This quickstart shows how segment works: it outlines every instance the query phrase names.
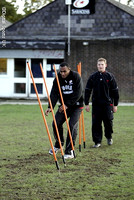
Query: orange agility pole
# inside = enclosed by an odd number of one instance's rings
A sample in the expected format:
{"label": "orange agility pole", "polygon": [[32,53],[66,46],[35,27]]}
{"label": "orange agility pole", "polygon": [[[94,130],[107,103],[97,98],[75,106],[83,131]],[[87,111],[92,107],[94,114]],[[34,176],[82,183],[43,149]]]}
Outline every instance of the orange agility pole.
{"label": "orange agility pole", "polygon": [[83,110],[81,116],[82,114],[82,124],[83,136],[83,144],[84,148],[86,148],[85,139],[85,130],[84,121],[84,117]]}
{"label": "orange agility pole", "polygon": [[47,94],[48,99],[52,114],[55,126],[56,130],[59,143],[61,151],[62,157],[64,164],[65,164],[64,154],[63,149],[62,147],[60,138],[58,129],[55,117],[52,105],[48,90],[45,77],[43,71],[42,65],[40,62],[40,67],[42,74],[45,86]]}
{"label": "orange agility pole", "polygon": [[81,152],[81,116],[80,114],[79,123],[79,152]]}
{"label": "orange agility pole", "polygon": [[55,73],[56,78],[59,91],[62,104],[63,108],[66,121],[67,126],[70,139],[71,144],[74,157],[75,159],[76,155],[75,157],[74,147],[73,143],[70,129],[67,116],[65,107],[63,98],[61,90],[59,81],[56,69],[55,65],[53,65]]}
{"label": "orange agility pole", "polygon": [[46,119],[44,113],[40,99],[38,93],[35,82],[34,81],[33,75],[29,64],[27,61],[28,68],[32,79],[33,84],[37,97],[40,108],[44,122],[46,128],[50,143],[53,153],[56,165],[56,166],[59,171],[59,167],[56,156],[53,145],[50,133],[48,127]]}
{"label": "orange agility pole", "polygon": [[79,64],[77,66],[77,70],[81,77],[81,62],[79,62]]}
{"label": "orange agility pole", "polygon": [[[85,149],[85,131],[84,120],[84,116],[83,111],[82,111],[79,121],[79,151],[81,151],[81,138],[80,140],[81,134],[81,121],[82,119],[82,123],[83,137],[83,144]],[[77,66],[77,70],[81,77],[81,61]]]}
{"label": "orange agility pole", "polygon": [[[81,120],[82,118],[80,114],[79,123],[79,152],[81,152]],[[77,66],[77,70],[81,77],[81,64],[80,62]]]}

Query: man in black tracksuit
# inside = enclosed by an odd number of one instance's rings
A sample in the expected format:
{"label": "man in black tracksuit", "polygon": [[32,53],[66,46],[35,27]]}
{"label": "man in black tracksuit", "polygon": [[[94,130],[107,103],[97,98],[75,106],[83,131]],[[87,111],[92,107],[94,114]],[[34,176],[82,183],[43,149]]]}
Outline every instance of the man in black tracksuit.
{"label": "man in black tracksuit", "polygon": [[89,104],[89,100],[92,92],[92,137],[95,144],[93,147],[99,147],[101,146],[102,136],[102,120],[104,124],[104,130],[108,145],[112,145],[113,141],[112,139],[113,127],[113,112],[116,112],[119,98],[118,89],[117,84],[113,75],[110,73],[106,71],[107,63],[106,59],[102,58],[98,59],[97,64],[98,71],[94,73],[89,77],[85,90],[85,100],[86,110],[88,113],[90,109]]}
{"label": "man in black tracksuit", "polygon": [[[58,74],[59,81],[63,98],[65,107],[67,114],[68,119],[69,117],[69,124],[73,142],[74,146],[75,144],[77,134],[77,130],[78,122],[81,112],[83,108],[83,104],[82,85],[82,81],[80,76],[78,73],[71,70],[67,63],[66,64],[65,62],[60,64],[60,71]],[[55,116],[59,133],[61,141],[62,146],[64,145],[63,126],[64,121],[65,123],[65,117],[63,107],[64,106],[60,105],[57,111]],[[56,77],[53,82],[53,85],[51,91],[50,96],[52,103],[53,109],[59,99],[60,104],[62,102],[61,101],[58,87]],[[72,147],[70,141],[69,133],[68,132],[66,142],[65,153],[64,157],[65,159],[75,157],[73,156]],[[54,149],[56,153],[60,148],[56,131],[55,126],[53,121],[52,127],[53,125],[53,129],[55,140],[56,140],[55,144]],[[47,116],[49,112],[51,112],[50,106],[48,106],[48,108],[45,113]],[[52,149],[50,149],[49,153],[53,155]]]}

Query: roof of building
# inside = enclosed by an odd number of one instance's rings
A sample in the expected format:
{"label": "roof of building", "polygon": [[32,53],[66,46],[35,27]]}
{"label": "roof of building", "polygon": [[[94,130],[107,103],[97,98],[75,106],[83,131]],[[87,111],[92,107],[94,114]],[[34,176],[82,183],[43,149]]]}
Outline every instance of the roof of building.
{"label": "roof of building", "polygon": [[134,8],[131,7],[126,5],[114,0],[106,0],[117,7],[130,14],[133,16],[134,16]]}
{"label": "roof of building", "polygon": [[10,26],[11,25],[13,24],[1,16],[0,17],[0,31],[4,28],[6,28]]}
{"label": "roof of building", "polygon": [[[55,0],[55,1],[42,8],[22,19],[13,24],[6,29],[6,39],[8,42],[5,48],[18,48],[18,44],[22,48],[29,48],[33,47],[33,49],[37,47],[38,48],[43,45],[38,41],[55,41],[66,40],[68,35],[68,20],[67,7],[63,0]],[[87,40],[106,39],[129,38],[134,38],[134,15],[133,13],[134,9],[129,8],[113,0],[96,0],[95,9],[95,13],[90,15],[71,15],[71,39]],[[50,48],[50,43],[43,48]],[[34,41],[29,45],[28,40]],[[61,48],[60,43],[59,44],[59,48]],[[24,42],[22,46],[22,41]]]}
{"label": "roof of building", "polygon": [[[6,47],[7,45],[9,49],[38,49],[53,50],[61,50],[65,49],[65,41],[59,40],[61,41],[53,40],[54,41],[48,40],[32,40],[28,39],[30,40],[6,40]],[[2,41],[0,41],[0,46],[2,46]]]}

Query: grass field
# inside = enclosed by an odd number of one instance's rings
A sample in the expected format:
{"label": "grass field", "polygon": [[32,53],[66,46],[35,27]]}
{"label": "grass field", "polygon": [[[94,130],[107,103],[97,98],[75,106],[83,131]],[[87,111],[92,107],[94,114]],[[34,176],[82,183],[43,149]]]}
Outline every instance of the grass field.
{"label": "grass field", "polygon": [[[66,168],[64,165],[60,153],[57,154],[57,159],[60,167],[60,171],[57,170],[53,156],[49,155],[48,153],[50,146],[48,138],[43,121],[40,110],[38,105],[0,105],[0,200],[82,200],[134,200],[134,106],[122,106],[118,107],[118,111],[115,115],[114,124],[114,132],[113,137],[114,143],[111,147],[107,145],[105,137],[103,137],[102,147],[97,149],[92,148],[93,143],[91,136],[91,114],[84,112],[84,116],[86,136],[86,148],[79,152],[78,136],[75,148],[76,159],[66,160]],[[47,118],[49,128],[52,134],[51,124],[52,118],[51,113]],[[67,129],[65,124],[65,126],[65,136]],[[46,110],[46,105],[42,107]]]}

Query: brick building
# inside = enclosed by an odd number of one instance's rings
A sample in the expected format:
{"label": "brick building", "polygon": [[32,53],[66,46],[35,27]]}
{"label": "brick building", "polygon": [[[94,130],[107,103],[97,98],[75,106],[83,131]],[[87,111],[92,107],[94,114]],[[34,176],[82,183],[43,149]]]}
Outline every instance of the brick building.
{"label": "brick building", "polygon": [[91,0],[95,3],[92,14],[77,13],[73,14],[71,12],[70,23],[70,36],[71,42],[70,51],[70,55],[68,55],[68,6],[66,5],[64,0],[55,0],[55,1],[15,23],[6,29],[6,46],[2,47],[2,39],[1,37],[0,52],[0,85],[4,85],[0,89],[0,97],[35,97],[33,86],[26,65],[26,61],[28,60],[31,66],[33,72],[40,96],[45,98],[46,94],[40,72],[38,69],[39,62],[42,62],[44,71],[50,91],[54,75],[52,68],[53,63],[57,64],[58,69],[59,63],[64,60],[70,63],[73,69],[76,70],[76,65],[80,60],[82,64],[82,76],[85,87],[89,74],[96,70],[96,60],[100,57],[105,57],[108,61],[108,70],[114,74],[117,80],[119,87],[121,101],[134,101],[134,23],[134,10],[113,0]]}

